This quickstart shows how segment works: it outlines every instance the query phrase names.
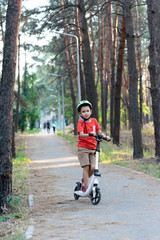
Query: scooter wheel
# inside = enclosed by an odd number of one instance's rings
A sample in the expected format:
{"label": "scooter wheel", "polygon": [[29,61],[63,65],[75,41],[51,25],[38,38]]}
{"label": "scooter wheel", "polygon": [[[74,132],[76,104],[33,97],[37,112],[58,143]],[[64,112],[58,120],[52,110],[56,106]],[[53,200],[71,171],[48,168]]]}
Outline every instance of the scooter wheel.
{"label": "scooter wheel", "polygon": [[[75,187],[74,191],[79,191],[81,188],[81,184],[82,183],[78,182],[76,187]],[[74,194],[74,199],[77,200],[79,199],[79,197],[75,192]]]}
{"label": "scooter wheel", "polygon": [[96,194],[94,198],[93,196],[93,192],[91,192],[90,199],[92,204],[95,205],[96,205],[100,202],[101,198],[101,193],[99,188],[96,188]]}

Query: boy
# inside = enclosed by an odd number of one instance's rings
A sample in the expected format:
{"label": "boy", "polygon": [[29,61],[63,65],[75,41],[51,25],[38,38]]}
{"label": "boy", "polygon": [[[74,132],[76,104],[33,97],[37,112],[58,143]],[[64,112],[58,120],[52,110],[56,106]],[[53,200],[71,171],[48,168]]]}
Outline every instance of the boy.
{"label": "boy", "polygon": [[78,104],[77,109],[79,114],[81,118],[81,120],[79,120],[77,129],[78,131],[78,146],[77,144],[78,150],[78,156],[80,164],[83,169],[82,190],[84,192],[85,192],[89,185],[89,177],[93,175],[95,167],[95,155],[96,143],[95,138],[90,136],[90,134],[97,135],[95,134],[100,134],[107,138],[107,140],[111,140],[109,136],[105,136],[100,130],[101,128],[98,122],[95,118],[91,118],[92,110],[92,104],[88,101],[87,100],[83,100]]}

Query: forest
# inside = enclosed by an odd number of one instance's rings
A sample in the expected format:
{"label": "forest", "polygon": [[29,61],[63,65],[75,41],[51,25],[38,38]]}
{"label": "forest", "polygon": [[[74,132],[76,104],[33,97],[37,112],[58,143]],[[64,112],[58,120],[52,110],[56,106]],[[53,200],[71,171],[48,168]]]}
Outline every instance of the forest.
{"label": "forest", "polygon": [[33,8],[27,8],[27,0],[0,0],[0,59],[1,63],[0,98],[0,206],[4,206],[7,196],[12,190],[12,158],[14,154],[14,138],[15,132],[22,132],[27,128],[34,129],[41,120],[41,114],[55,113],[55,120],[59,118],[60,102],[64,100],[65,112],[65,121],[66,125],[73,124],[73,131],[76,136],[78,122],[77,105],[80,100],[87,99],[93,104],[93,117],[98,119],[104,131],[108,131],[113,140],[113,144],[119,145],[121,128],[131,129],[133,141],[133,159],[143,158],[142,128],[144,124],[151,122],[154,127],[155,149],[155,157],[160,161],[160,52],[159,44],[160,40],[159,26],[160,22],[160,0],[61,0],[57,1],[47,0]]}

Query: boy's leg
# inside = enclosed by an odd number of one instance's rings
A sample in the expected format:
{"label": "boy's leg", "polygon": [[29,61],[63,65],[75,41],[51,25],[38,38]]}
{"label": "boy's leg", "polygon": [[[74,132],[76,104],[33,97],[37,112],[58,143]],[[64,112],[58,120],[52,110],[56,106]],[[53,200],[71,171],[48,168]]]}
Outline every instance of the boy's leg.
{"label": "boy's leg", "polygon": [[85,189],[87,189],[89,185],[89,165],[87,165],[83,167],[83,175],[84,185]]}
{"label": "boy's leg", "polygon": [[83,169],[83,177],[84,185],[85,189],[87,189],[89,185],[89,171],[90,167],[89,158],[90,151],[88,149],[84,148],[78,148],[78,156],[81,166]]}
{"label": "boy's leg", "polygon": [[90,154],[89,159],[90,157],[90,165],[89,172],[89,176],[90,178],[93,174],[95,169],[95,159],[96,161],[95,151],[94,151]]}
{"label": "boy's leg", "polygon": [[93,174],[95,169],[95,165],[91,165],[89,169],[89,176],[90,178]]}

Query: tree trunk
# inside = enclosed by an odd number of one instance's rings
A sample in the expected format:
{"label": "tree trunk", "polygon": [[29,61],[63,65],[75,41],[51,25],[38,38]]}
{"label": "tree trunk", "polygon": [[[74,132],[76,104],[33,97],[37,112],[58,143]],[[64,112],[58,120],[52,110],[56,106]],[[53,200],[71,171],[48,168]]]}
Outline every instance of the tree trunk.
{"label": "tree trunk", "polygon": [[15,116],[13,113],[13,120],[12,133],[12,158],[16,158],[16,154],[15,141]]}
{"label": "tree trunk", "polygon": [[92,56],[91,54],[90,43],[89,39],[87,21],[85,15],[84,0],[78,0],[79,8],[79,12],[81,20],[82,41],[82,50],[83,62],[85,79],[86,87],[87,99],[92,103],[93,107],[93,117],[97,118],[98,120],[98,108],[97,93],[94,77],[92,66]]}
{"label": "tree trunk", "polygon": [[[25,55],[25,60],[24,75],[24,79],[22,85],[22,93],[26,98],[27,90],[27,71],[28,73],[27,69],[28,65],[27,67],[27,46],[25,43],[24,47]],[[21,129],[21,133],[23,133],[26,127],[26,119],[27,117],[26,112],[26,108],[22,106],[21,111],[21,123],[20,127]]]}
{"label": "tree trunk", "polygon": [[139,78],[139,101],[140,117],[141,127],[143,127],[143,110],[142,106],[143,102],[143,97],[142,80],[142,74],[141,53],[141,41],[140,32],[139,19],[138,4],[137,0],[135,0],[136,10],[136,31],[137,35],[136,40],[137,59],[138,72]]}
{"label": "tree trunk", "polygon": [[[79,59],[81,60],[82,51],[82,37],[81,37],[82,35],[80,29],[80,22],[79,9],[77,6],[75,9],[75,15],[77,30],[77,36],[79,40]],[[86,89],[84,77],[82,67],[81,61],[80,62],[80,77],[81,93],[81,97],[82,101],[84,99],[86,99]],[[78,0],[75,0],[75,4],[78,5]]]}
{"label": "tree trunk", "polygon": [[115,73],[116,57],[117,41],[117,34],[118,18],[118,13],[119,5],[119,1],[116,1],[115,14],[115,16],[113,26],[113,41],[112,46],[111,63],[111,87],[110,108],[110,135],[113,136],[114,119],[114,107],[115,91]]}
{"label": "tree trunk", "polygon": [[[92,16],[93,12],[92,12],[91,8],[89,9],[90,15],[89,24],[91,31],[90,30],[91,34],[92,46],[92,70],[93,68],[94,82],[95,80],[96,73],[95,68],[95,41],[94,32],[93,21]],[[89,5],[91,6],[92,3],[91,2],[93,1],[89,0]]]}
{"label": "tree trunk", "polygon": [[[104,18],[105,20],[105,12],[106,11],[102,10],[100,16],[100,23],[101,23],[99,27],[99,62],[99,70],[101,85],[101,105],[102,123],[102,129],[105,130],[106,128],[106,119],[105,115],[106,111],[105,112],[106,92],[106,80],[105,71],[106,73],[105,64],[105,42],[104,38],[105,30],[105,26],[104,28],[105,23]],[[102,4],[104,4],[104,0],[102,2]],[[108,59],[107,60],[108,62]]]}
{"label": "tree trunk", "polygon": [[16,110],[15,125],[15,132],[18,132],[19,115],[19,110],[20,96],[20,36],[19,34],[19,39],[18,43],[19,41],[18,50],[18,77],[17,81],[18,85],[17,97],[16,106]]}
{"label": "tree trunk", "polygon": [[108,90],[108,84],[110,81],[111,77],[111,58],[113,50],[112,47],[113,47],[112,44],[112,3],[109,3],[106,8],[105,11],[105,20],[104,24],[105,28],[104,39],[104,47],[103,51],[105,52],[103,64],[104,64],[103,69],[104,88],[104,95],[103,99],[104,103],[103,103],[102,122],[102,127],[105,131],[106,130],[107,120],[107,108]]}
{"label": "tree trunk", "polygon": [[[72,81],[73,77],[72,72],[71,65],[74,65],[72,57],[71,56],[71,50],[68,46],[69,44],[67,43],[71,41],[68,41],[68,37],[66,35],[64,38],[64,42],[66,49],[65,53],[66,59],[66,63],[68,71],[70,86],[72,101],[73,111],[73,115],[74,131],[74,135],[77,135],[77,110],[76,106],[77,106],[76,102],[76,98],[74,89],[73,80]],[[62,9],[62,14],[63,24],[65,32],[67,32],[67,28],[65,19],[64,4],[63,0],[60,1]],[[72,62],[73,64],[69,64]]]}
{"label": "tree trunk", "polygon": [[118,57],[117,74],[117,80],[115,86],[115,97],[114,114],[114,128],[113,139],[113,143],[119,145],[120,126],[120,107],[121,93],[122,77],[123,67],[124,57],[125,39],[125,24],[124,17],[122,17],[122,25],[120,35],[121,35],[120,39],[119,52]]}
{"label": "tree trunk", "polygon": [[150,76],[151,87],[150,89],[152,100],[152,105],[153,115],[154,125],[155,145],[155,156],[159,157],[158,158],[159,163],[160,161],[160,50],[159,46],[160,40],[160,30],[159,32],[160,26],[160,2],[156,0],[147,0],[148,10],[148,21],[150,36],[150,43],[149,50],[150,62],[149,66]]}
{"label": "tree trunk", "polygon": [[141,128],[139,112],[138,105],[138,74],[136,66],[135,50],[134,37],[133,25],[131,9],[132,9],[132,1],[130,0],[123,0],[123,4],[124,16],[125,20],[126,32],[128,60],[128,64],[130,83],[129,90],[130,106],[131,122],[132,126],[133,146],[133,157],[134,159],[143,157],[142,143]]}
{"label": "tree trunk", "polygon": [[15,77],[16,64],[17,52],[17,44],[19,28],[20,21],[21,7],[21,0],[8,0],[8,6],[6,18],[6,27],[5,40],[3,60],[2,75],[1,83],[0,88],[0,122],[1,120],[0,129],[0,187],[0,207],[2,212],[5,211],[6,206],[7,202],[7,197],[12,194],[12,157],[11,153],[12,145],[12,134],[13,112],[14,89]]}

